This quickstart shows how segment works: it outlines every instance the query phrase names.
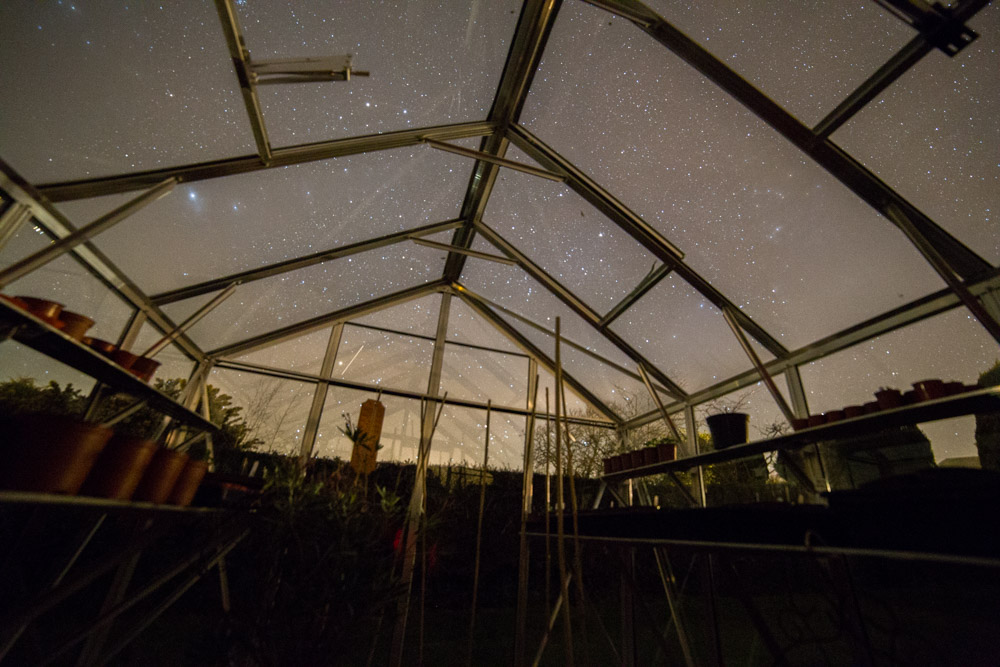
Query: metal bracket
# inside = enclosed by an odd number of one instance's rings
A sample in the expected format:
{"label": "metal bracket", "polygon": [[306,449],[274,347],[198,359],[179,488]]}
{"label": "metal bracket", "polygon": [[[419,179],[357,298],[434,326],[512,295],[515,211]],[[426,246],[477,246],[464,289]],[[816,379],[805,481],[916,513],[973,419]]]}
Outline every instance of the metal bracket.
{"label": "metal bracket", "polygon": [[949,56],[953,57],[978,38],[979,34],[967,27],[961,19],[950,9],[937,2],[929,5],[921,0],[875,0],[881,5],[902,20],[913,26],[931,44]]}

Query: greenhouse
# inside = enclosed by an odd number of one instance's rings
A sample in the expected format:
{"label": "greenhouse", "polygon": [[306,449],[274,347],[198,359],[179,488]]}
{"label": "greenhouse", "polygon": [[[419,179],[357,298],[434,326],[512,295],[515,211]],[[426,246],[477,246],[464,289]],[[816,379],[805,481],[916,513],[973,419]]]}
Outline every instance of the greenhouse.
{"label": "greenhouse", "polygon": [[986,0],[699,4],[669,0],[486,0],[290,3],[225,0],[157,4],[60,0],[0,5],[0,451],[0,542],[3,556],[0,664],[391,664],[995,664],[1000,658],[991,630],[1000,591],[1000,254],[1000,10]]}

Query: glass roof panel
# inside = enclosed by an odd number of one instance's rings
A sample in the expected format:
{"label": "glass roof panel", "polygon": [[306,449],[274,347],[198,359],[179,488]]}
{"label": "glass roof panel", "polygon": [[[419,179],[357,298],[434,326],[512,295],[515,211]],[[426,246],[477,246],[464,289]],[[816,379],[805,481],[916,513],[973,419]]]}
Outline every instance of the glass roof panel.
{"label": "glass roof panel", "polygon": [[243,408],[240,414],[248,427],[254,450],[262,452],[271,452],[291,456],[298,455],[316,384],[276,378],[250,373],[221,369],[213,369],[207,383],[219,388],[221,394],[229,394],[232,398],[232,404]]}
{"label": "glass roof panel", "polygon": [[447,341],[458,342],[486,347],[517,354],[522,354],[521,350],[489,322],[480,316],[459,299],[452,299],[449,312]]}
{"label": "glass roof panel", "polygon": [[254,141],[214,3],[0,2],[0,90],[0,142],[5,160],[32,182],[44,182],[140,171],[253,153]]}
{"label": "glass roof panel", "polygon": [[[556,317],[561,318],[561,332],[563,336],[617,363],[624,365],[631,364],[629,358],[543,286],[518,267],[491,262],[466,262],[462,275],[462,284],[483,297],[526,318],[550,331],[554,331]],[[532,333],[532,338],[550,358],[554,349],[554,338],[540,333],[541,338]],[[477,237],[472,249],[488,252],[496,250],[482,238]],[[524,332],[531,327],[520,327]]]}
{"label": "glass roof panel", "polygon": [[323,329],[292,340],[279,343],[268,347],[235,357],[234,360],[276,368],[291,370],[314,375],[320,375],[323,360],[328,346],[331,330]]}
{"label": "glass roof panel", "polygon": [[876,3],[826,3],[790,4],[775,0],[758,1],[730,7],[723,11],[714,3],[692,3],[679,0],[650,0],[647,5],[807,124],[814,125],[916,34],[911,27],[886,12]]}
{"label": "glass roof panel", "polygon": [[[95,242],[124,271],[150,293],[159,292],[457,217],[473,163],[463,157],[419,147],[410,147],[296,165],[177,186],[174,191],[98,237]],[[78,226],[108,212],[135,194],[61,203],[59,207]]]}
{"label": "glass roof panel", "polygon": [[[904,391],[912,389],[912,383],[927,379],[957,380],[969,384],[975,384],[980,374],[993,366],[998,356],[996,343],[963,307],[857,345],[802,367],[800,372],[811,412],[817,413],[876,400],[873,393],[881,387],[890,387]],[[937,459],[976,455],[973,430],[954,421],[958,426],[936,433],[937,438],[932,443]]]}
{"label": "glass roof panel", "polygon": [[[339,429],[345,426],[344,413],[349,414],[353,424],[357,424],[361,404],[366,400],[376,398],[374,393],[330,385],[317,433],[314,449],[314,455],[329,458],[338,457],[344,461],[350,461],[353,444]],[[420,403],[416,400],[384,395],[379,399],[385,408],[380,444],[384,447],[377,454],[377,461],[415,461],[420,439]]]}
{"label": "glass roof panel", "polygon": [[331,378],[424,393],[427,389],[434,343],[425,339],[398,335],[349,325],[345,327]]}
{"label": "glass roof panel", "polygon": [[[499,174],[483,218],[484,222],[517,248],[564,286],[601,314],[605,313],[632,291],[635,287],[659,262],[631,237],[564,184],[505,168]],[[520,151],[513,147],[509,154],[517,155]]]}
{"label": "glass roof panel", "polygon": [[[618,20],[609,22],[607,13],[575,3],[561,12],[523,115],[525,125],[633,209],[687,254],[684,260],[789,347],[797,347],[942,287],[940,280],[898,230],[761,121],[648,36]],[[586,47],[589,66],[566,67]],[[608,104],[593,104],[594,99],[613,100]]]}
{"label": "glass roof panel", "polygon": [[525,356],[515,356],[446,344],[442,367],[441,392],[447,391],[449,399],[462,399],[486,403],[489,399],[493,405],[522,408],[526,405],[528,360]]}
{"label": "glass roof panel", "polygon": [[680,277],[669,274],[632,307],[611,323],[611,328],[684,389],[689,392],[705,388],[751,368],[752,364],[720,311]]}
{"label": "glass roof panel", "polygon": [[[425,336],[435,336],[441,301],[441,296],[437,293],[399,305],[379,311],[351,321],[354,323],[407,332]],[[454,300],[451,307],[454,309]]]}
{"label": "glass roof panel", "polygon": [[1000,234],[996,233],[1000,204],[1000,170],[997,147],[1000,143],[1000,8],[994,4],[984,8],[968,24],[982,35],[953,59],[935,49],[832,136],[834,140],[953,235],[994,264],[1000,263]]}
{"label": "glass roof panel", "polygon": [[[189,330],[188,335],[204,349],[209,350],[332,312],[406,288],[439,279],[443,271],[445,252],[407,244],[379,249],[276,276],[240,285],[230,297]],[[178,324],[207,300],[202,296],[166,305],[163,309]]]}
{"label": "glass roof panel", "polygon": [[370,72],[370,77],[352,77],[350,81],[258,86],[258,91],[272,144],[277,146],[466,121],[486,119],[511,42],[521,3],[517,0],[452,2],[432,7],[395,0],[377,4],[350,2],[327,3],[314,0],[292,6],[281,3],[237,3],[239,18],[252,59],[259,61],[281,58],[318,57],[353,54],[353,68]]}
{"label": "glass roof panel", "polygon": [[[555,414],[555,376],[539,365],[538,370],[539,382],[536,406],[536,411],[543,414],[546,412],[546,390],[548,390],[548,410],[550,414]],[[581,399],[571,387],[565,386],[567,411],[572,415],[586,415],[603,420],[607,418],[602,414],[596,412],[589,407],[587,403]],[[536,430],[540,427],[536,424]]]}

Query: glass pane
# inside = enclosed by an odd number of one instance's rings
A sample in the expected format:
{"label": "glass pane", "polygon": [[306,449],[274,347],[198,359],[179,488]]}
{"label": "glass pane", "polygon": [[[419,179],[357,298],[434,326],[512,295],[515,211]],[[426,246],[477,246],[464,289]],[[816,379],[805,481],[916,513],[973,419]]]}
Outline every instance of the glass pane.
{"label": "glass pane", "polygon": [[[458,216],[472,162],[459,156],[419,147],[363,154],[177,186],[174,191],[100,236],[96,244],[124,271],[151,294],[437,222]],[[61,211],[78,224],[94,219],[126,201],[130,195],[60,203]]]}
{"label": "glass pane", "polygon": [[[621,365],[630,365],[630,360],[600,333],[576,314],[543,286],[518,267],[490,262],[471,262],[466,264],[462,276],[462,283],[471,290],[494,303],[509,309],[550,331],[554,331],[556,317],[561,317],[561,335]],[[519,329],[551,357],[554,353],[554,339],[525,325]],[[495,249],[482,239],[477,237],[472,249],[488,252]]]}
{"label": "glass pane", "polygon": [[433,7],[397,1],[375,5],[352,2],[327,3],[315,1],[295,4],[238,3],[239,19],[253,59],[259,61],[278,58],[319,57],[353,54],[353,68],[371,73],[370,77],[352,77],[351,81],[260,86],[258,90],[272,144],[277,146],[466,121],[486,119],[510,44],[521,3],[516,0],[455,2]]}
{"label": "glass pane", "polygon": [[463,399],[485,403],[490,399],[494,405],[522,408],[526,406],[528,359],[522,356],[515,356],[446,344],[442,367],[441,392],[447,391],[449,399]]}
{"label": "glass pane", "polygon": [[[431,465],[458,465],[482,467],[486,432],[486,411],[445,405],[433,439],[430,460]],[[488,467],[510,470],[523,470],[524,422],[523,416],[495,413],[490,416],[490,442]]]}
{"label": "glass pane", "polygon": [[[829,3],[789,4],[775,0],[747,3],[723,12],[710,3],[689,3],[678,0],[650,0],[647,5],[810,126],[815,124],[916,34],[909,26],[881,9],[877,3]],[[616,32],[623,30],[620,19]]]}
{"label": "glass pane", "polygon": [[[66,254],[8,285],[3,291],[9,295],[29,296],[51,300],[63,304],[66,310],[82,314],[94,320],[95,324],[87,330],[86,335],[116,342],[133,311],[132,307],[104,285],[70,255]],[[0,254],[0,266],[6,266],[22,259],[52,242],[38,228],[26,223],[8,243]]]}
{"label": "glass pane", "polygon": [[[608,15],[579,3],[561,12],[545,58],[546,68],[559,69],[559,75],[537,75],[523,116],[526,126],[633,209],[686,253],[686,262],[792,349],[941,288],[941,281],[898,230],[761,121],[639,30],[610,34]],[[584,47],[592,67],[560,68]],[[622,100],[622,104],[595,103],[595,100]]]}
{"label": "glass pane", "polygon": [[423,339],[393,334],[354,326],[345,326],[332,375],[333,379],[339,379],[424,393],[427,389],[434,342]]}
{"label": "glass pane", "polygon": [[235,360],[250,363],[276,368],[293,370],[309,374],[320,375],[322,364],[329,342],[331,329],[323,329],[293,340],[287,341],[246,354],[235,357]]}
{"label": "glass pane", "polygon": [[[554,415],[556,410],[555,401],[555,377],[544,368],[538,365],[539,384],[536,405],[536,412],[544,414],[548,408],[548,414]],[[585,415],[596,419],[607,420],[606,416],[593,410],[587,403],[580,398],[572,388],[566,386],[566,405],[569,415]],[[546,401],[546,390],[548,390],[548,405]]]}
{"label": "glass pane", "polygon": [[[188,379],[195,365],[194,361],[189,358],[174,345],[168,345],[153,357],[162,364],[155,372],[153,378],[154,385],[156,380]],[[143,325],[135,343],[131,348],[134,353],[141,354],[159,341],[163,335],[160,331],[147,323]]]}
{"label": "glass pane", "polygon": [[448,340],[452,342],[459,342],[486,347],[517,354],[521,353],[520,349],[515,345],[490,322],[480,316],[458,299],[452,299],[449,312],[448,329]]}
{"label": "glass pane", "polygon": [[684,389],[691,392],[710,386],[751,368],[752,364],[720,311],[683,280],[673,275],[668,275],[632,307],[611,324],[611,328]]}
{"label": "glass pane", "polygon": [[833,135],[833,139],[953,235],[994,264],[1000,261],[1000,235],[996,233],[999,204],[997,146],[1000,141],[1000,32],[1000,6],[988,5],[968,23],[982,35],[953,59],[934,49],[884,93]]}
{"label": "glass pane", "polygon": [[[521,251],[556,280],[600,313],[606,312],[631,292],[634,288],[659,262],[626,233],[565,185],[520,172],[505,169],[500,172],[484,215],[484,222]],[[521,151],[513,147],[509,152],[515,156]]]}
{"label": "glass pane", "polygon": [[255,152],[252,136],[233,67],[213,3],[4,3],[0,4],[0,87],[0,140],[6,160],[25,177],[34,182],[73,179],[160,168]]}
{"label": "glass pane", "polygon": [[[955,380],[974,385],[980,374],[991,368],[997,359],[997,344],[964,309],[960,308],[871,340],[802,367],[801,373],[811,412],[815,413],[842,408],[846,405],[875,401],[874,393],[882,386],[910,391],[912,383],[927,379]],[[976,455],[972,420],[965,420],[943,429],[934,427],[926,432],[935,436],[932,442],[935,458],[943,459]]]}
{"label": "glass pane", "polygon": [[43,412],[58,414],[82,414],[86,406],[86,400],[95,383],[93,379],[51,358],[12,340],[0,342],[0,415],[10,415],[20,411]]}
{"label": "glass pane", "polygon": [[[356,324],[362,324],[431,337],[436,336],[436,331],[441,302],[441,295],[433,294],[410,302],[375,312],[352,321]],[[453,314],[456,301],[452,300],[451,309]]]}
{"label": "glass pane", "polygon": [[[239,286],[234,294],[187,332],[204,349],[208,350],[329,313],[409,287],[441,278],[446,252],[408,245],[384,248],[321,264]],[[207,298],[197,297],[165,306],[164,310],[176,323],[193,313]]]}
{"label": "glass pane", "polygon": [[[317,456],[331,458],[337,457],[345,461],[351,460],[352,443],[340,430],[345,424],[345,413],[350,415],[352,424],[357,424],[361,404],[366,400],[375,398],[376,394],[330,385],[318,430],[314,451]],[[379,400],[386,406],[380,441],[382,447],[377,456],[377,461],[401,461],[416,462],[421,432],[419,401],[393,396],[383,395]]]}
{"label": "glass pane", "polygon": [[213,369],[208,383],[220,389],[220,395],[226,394],[232,397],[232,405],[242,407],[241,416],[248,427],[253,449],[262,452],[271,452],[292,456],[298,455],[315,387],[312,383],[299,382],[228,370]]}

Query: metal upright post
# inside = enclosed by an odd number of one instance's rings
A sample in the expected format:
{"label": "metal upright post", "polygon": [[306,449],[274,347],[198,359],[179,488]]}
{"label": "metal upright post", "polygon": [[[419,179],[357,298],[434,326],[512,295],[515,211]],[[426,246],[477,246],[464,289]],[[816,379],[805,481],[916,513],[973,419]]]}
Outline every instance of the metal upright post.
{"label": "metal upright post", "polygon": [[488,400],[487,405],[485,439],[483,464],[480,479],[480,492],[474,560],[473,585],[467,649],[466,664],[471,665],[474,646],[475,623],[477,604],[481,549],[483,515],[485,507],[486,483],[486,478],[488,467],[488,458],[490,435],[491,401]]}
{"label": "metal upright post", "polygon": [[[422,415],[421,436],[413,488],[407,513],[407,520],[404,533],[405,542],[401,578],[401,585],[404,591],[397,608],[397,615],[390,655],[389,664],[393,667],[400,667],[403,663],[403,651],[412,584],[413,571],[416,559],[417,533],[424,506],[427,463],[429,459],[432,438],[436,424],[435,412],[432,402],[428,401]],[[429,377],[427,394],[431,397],[439,397],[441,376],[450,307],[451,293],[443,293],[440,309],[434,349]]]}
{"label": "metal upright post", "polygon": [[[700,449],[697,432],[697,424],[693,406],[687,405],[685,408],[685,415],[688,446],[691,453],[696,456],[700,453]],[[698,491],[697,499],[702,507],[706,507],[706,493],[704,481],[703,467],[699,465],[697,469],[697,481]]]}
{"label": "metal upright post", "polygon": [[[299,466],[304,468],[313,451],[320,421],[328,392],[329,382],[321,380],[316,386],[299,453]],[[320,374],[322,378],[327,379],[331,376],[341,341],[344,326],[342,323],[334,326],[331,332],[322,364]]]}
{"label": "metal upright post", "polygon": [[522,504],[519,543],[518,593],[517,598],[515,642],[515,665],[524,665],[524,655],[526,644],[526,627],[528,584],[530,557],[526,529],[527,519],[531,511],[533,495],[533,474],[534,414],[537,398],[538,378],[536,361],[529,358],[529,372],[528,393],[526,401],[527,409],[523,465]]}

